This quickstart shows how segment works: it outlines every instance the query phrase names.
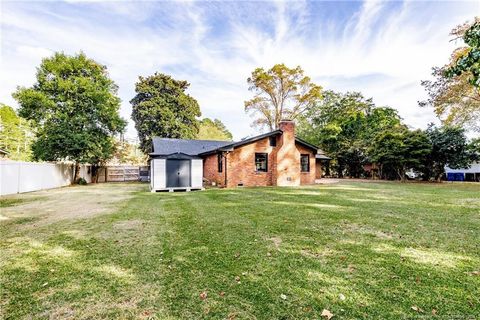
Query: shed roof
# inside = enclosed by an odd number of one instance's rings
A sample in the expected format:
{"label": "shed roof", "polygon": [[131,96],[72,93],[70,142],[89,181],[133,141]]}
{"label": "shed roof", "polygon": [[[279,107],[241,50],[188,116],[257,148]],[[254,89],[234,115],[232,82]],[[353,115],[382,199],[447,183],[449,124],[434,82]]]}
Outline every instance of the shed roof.
{"label": "shed roof", "polygon": [[233,143],[230,141],[198,140],[177,139],[154,137],[153,139],[153,152],[149,154],[153,156],[158,155],[170,155],[176,153],[181,153],[193,156],[202,153],[214,150]]}

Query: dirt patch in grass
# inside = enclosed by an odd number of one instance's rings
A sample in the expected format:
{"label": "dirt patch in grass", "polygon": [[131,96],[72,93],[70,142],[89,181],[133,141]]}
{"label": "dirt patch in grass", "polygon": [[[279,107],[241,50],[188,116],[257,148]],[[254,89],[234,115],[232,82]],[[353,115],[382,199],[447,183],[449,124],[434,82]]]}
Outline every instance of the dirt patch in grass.
{"label": "dirt patch in grass", "polygon": [[8,199],[18,205],[6,207],[2,210],[1,221],[15,220],[30,221],[26,219],[31,219],[31,223],[22,223],[23,227],[34,226],[42,226],[64,220],[81,219],[87,219],[102,214],[106,214],[114,211],[118,206],[134,196],[135,192],[145,189],[145,185],[141,184],[122,184],[107,183],[101,184],[82,186],[76,186],[42,191],[19,195]]}
{"label": "dirt patch in grass", "polygon": [[282,244],[282,239],[279,237],[272,237],[267,240],[269,240],[273,242],[273,244],[277,250],[279,249],[281,244]]}
{"label": "dirt patch in grass", "polygon": [[300,252],[301,255],[305,257],[319,259],[324,259],[328,257],[331,257],[334,253],[332,250],[328,249],[326,249],[320,252],[315,252],[311,250],[307,249],[301,249]]}
{"label": "dirt patch in grass", "polygon": [[142,220],[124,220],[126,221],[121,221],[117,223],[114,224],[113,227],[118,230],[134,230],[138,229],[143,226],[144,221]]}

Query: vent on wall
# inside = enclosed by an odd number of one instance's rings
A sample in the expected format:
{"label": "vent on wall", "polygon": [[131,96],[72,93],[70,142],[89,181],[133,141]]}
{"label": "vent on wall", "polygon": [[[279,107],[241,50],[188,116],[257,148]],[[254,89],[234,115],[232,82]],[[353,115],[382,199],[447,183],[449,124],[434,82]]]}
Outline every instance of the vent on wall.
{"label": "vent on wall", "polygon": [[237,186],[242,187],[243,187],[243,183],[238,183]]}
{"label": "vent on wall", "polygon": [[287,177],[286,180],[288,181],[292,181],[292,178],[291,177]]}

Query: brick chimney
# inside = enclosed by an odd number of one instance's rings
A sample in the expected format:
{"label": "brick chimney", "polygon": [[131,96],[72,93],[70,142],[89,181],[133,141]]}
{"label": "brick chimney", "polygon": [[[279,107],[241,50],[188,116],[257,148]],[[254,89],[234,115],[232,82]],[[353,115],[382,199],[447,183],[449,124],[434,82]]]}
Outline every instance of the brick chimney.
{"label": "brick chimney", "polygon": [[300,185],[300,154],[295,145],[295,123],[291,120],[281,120],[279,124],[279,129],[283,132],[280,139],[279,148],[276,157],[276,171],[275,173],[277,186],[293,186]]}
{"label": "brick chimney", "polygon": [[284,133],[287,132],[292,134],[295,135],[295,122],[291,120],[284,119],[279,122],[279,129],[283,131]]}

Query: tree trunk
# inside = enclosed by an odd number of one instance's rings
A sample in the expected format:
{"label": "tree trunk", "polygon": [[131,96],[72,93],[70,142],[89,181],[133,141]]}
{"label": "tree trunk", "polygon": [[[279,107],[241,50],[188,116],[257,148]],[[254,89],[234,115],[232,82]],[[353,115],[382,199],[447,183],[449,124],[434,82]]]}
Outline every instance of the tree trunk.
{"label": "tree trunk", "polygon": [[93,183],[97,183],[98,181],[98,176],[99,166],[94,164],[93,166],[92,164],[91,171],[92,169],[91,174],[91,182]]}
{"label": "tree trunk", "polygon": [[74,175],[73,184],[77,183],[77,180],[78,182],[79,176],[80,166],[78,162],[75,162],[74,171]]}

